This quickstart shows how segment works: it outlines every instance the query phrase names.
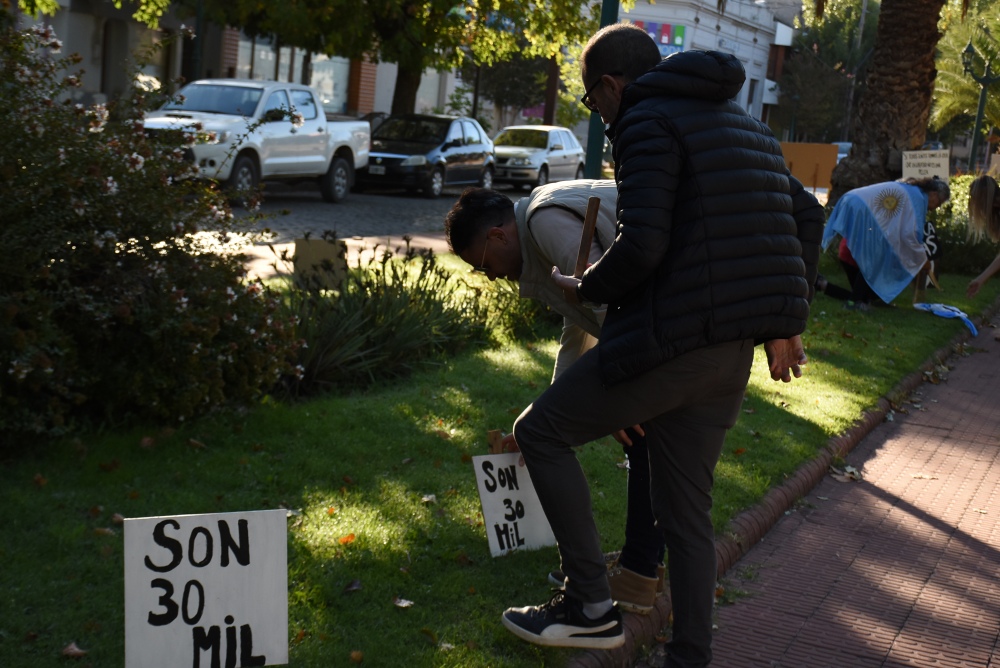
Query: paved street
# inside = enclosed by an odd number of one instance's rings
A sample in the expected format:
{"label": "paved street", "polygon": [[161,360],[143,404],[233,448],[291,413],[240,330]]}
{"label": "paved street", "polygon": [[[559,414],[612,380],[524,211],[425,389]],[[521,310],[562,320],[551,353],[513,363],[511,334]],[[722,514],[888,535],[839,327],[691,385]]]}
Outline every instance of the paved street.
{"label": "paved street", "polygon": [[[352,193],[340,204],[331,204],[324,201],[314,185],[287,186],[282,184],[267,184],[262,212],[268,216],[264,225],[275,234],[272,244],[276,251],[288,250],[291,255],[295,240],[308,234],[317,239],[326,231],[334,231],[339,239],[346,241],[351,252],[373,248],[376,243],[395,249],[403,244],[402,235],[409,235],[415,248],[430,248],[436,252],[448,251],[443,234],[445,216],[464,188],[448,188],[438,199],[429,199],[401,191],[387,190]],[[263,277],[274,273],[275,254],[265,243],[253,247],[249,269],[251,273]],[[528,191],[498,188],[516,201]]]}

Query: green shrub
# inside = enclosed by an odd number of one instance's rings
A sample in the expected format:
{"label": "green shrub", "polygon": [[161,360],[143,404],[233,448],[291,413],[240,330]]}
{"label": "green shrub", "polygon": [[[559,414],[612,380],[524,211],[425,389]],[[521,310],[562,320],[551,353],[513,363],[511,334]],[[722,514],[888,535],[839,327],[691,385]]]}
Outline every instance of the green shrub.
{"label": "green shrub", "polygon": [[[405,376],[419,366],[440,361],[444,355],[456,352],[471,343],[489,341],[494,328],[490,320],[499,310],[491,301],[489,293],[466,283],[459,277],[441,267],[431,252],[415,252],[410,246],[400,257],[385,249],[362,254],[336,290],[327,288],[336,272],[332,266],[318,265],[311,280],[298,280],[285,275],[285,309],[297,322],[297,336],[306,343],[297,351],[297,374],[285,379],[284,386],[288,396],[309,396],[328,391],[362,388],[376,381]],[[335,235],[328,232],[322,238],[335,243]]]}
{"label": "green shrub", "polygon": [[201,414],[226,403],[250,401],[275,383],[294,349],[292,323],[279,317],[277,300],[260,283],[245,283],[241,257],[216,249],[236,225],[226,200],[209,184],[191,179],[193,167],[183,159],[184,144],[197,140],[179,133],[150,139],[143,130],[144,93],[137,89],[119,103],[86,107],[71,101],[80,73],[70,74],[77,57],[53,57],[62,46],[48,27],[16,31],[8,12],[0,14],[0,240],[5,253],[0,279],[0,434],[55,434],[77,421],[115,421],[130,417],[172,422]]}

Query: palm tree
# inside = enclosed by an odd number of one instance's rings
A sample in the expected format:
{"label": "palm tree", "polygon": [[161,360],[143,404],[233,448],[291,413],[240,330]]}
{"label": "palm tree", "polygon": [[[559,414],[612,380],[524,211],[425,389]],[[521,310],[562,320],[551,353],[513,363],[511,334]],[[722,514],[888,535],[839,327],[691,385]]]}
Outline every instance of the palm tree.
{"label": "palm tree", "polygon": [[[995,73],[1000,60],[1000,44],[997,39],[1000,34],[1000,16],[992,12],[981,12],[971,20],[950,26],[939,45],[938,70],[930,119],[930,129],[939,130],[955,119],[966,120],[971,128],[971,119],[975,116],[981,92],[980,85],[964,72],[963,53],[970,43],[976,53],[984,54],[987,60],[992,59],[991,71]],[[983,119],[988,127],[1000,126],[1000,95],[987,96]],[[982,65],[976,65],[976,71],[982,73]]]}
{"label": "palm tree", "polygon": [[[859,103],[857,114],[851,120],[853,144],[851,153],[834,168],[829,202],[831,206],[845,192],[854,188],[898,178],[902,172],[902,152],[919,148],[925,140],[936,74],[935,51],[942,35],[937,25],[946,0],[882,0],[875,45],[867,76],[866,91]],[[823,0],[816,0],[817,13],[821,15]],[[970,0],[962,0],[964,13]]]}

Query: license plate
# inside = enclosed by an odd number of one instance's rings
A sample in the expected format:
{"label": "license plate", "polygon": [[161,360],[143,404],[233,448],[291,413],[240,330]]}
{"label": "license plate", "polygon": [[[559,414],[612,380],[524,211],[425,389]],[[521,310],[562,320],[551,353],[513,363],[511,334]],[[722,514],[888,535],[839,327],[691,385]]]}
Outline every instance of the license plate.
{"label": "license plate", "polygon": [[385,175],[385,167],[378,165],[372,165],[368,168],[370,174],[377,175]]}

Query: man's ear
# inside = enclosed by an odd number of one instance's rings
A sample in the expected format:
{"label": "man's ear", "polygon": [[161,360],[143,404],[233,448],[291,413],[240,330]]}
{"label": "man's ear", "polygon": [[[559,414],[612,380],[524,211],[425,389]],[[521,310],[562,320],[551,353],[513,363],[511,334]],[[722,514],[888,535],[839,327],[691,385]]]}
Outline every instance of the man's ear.
{"label": "man's ear", "polygon": [[603,84],[607,89],[615,94],[619,98],[621,97],[625,84],[623,77],[606,74],[602,76]]}

